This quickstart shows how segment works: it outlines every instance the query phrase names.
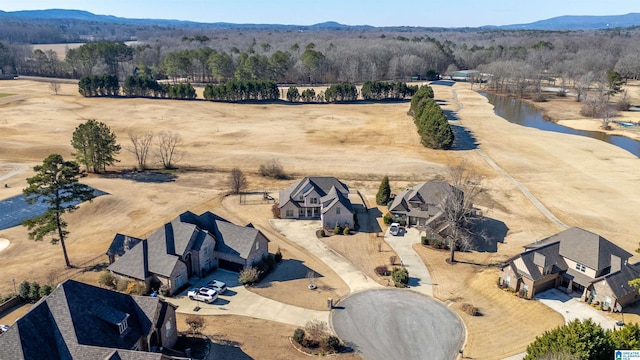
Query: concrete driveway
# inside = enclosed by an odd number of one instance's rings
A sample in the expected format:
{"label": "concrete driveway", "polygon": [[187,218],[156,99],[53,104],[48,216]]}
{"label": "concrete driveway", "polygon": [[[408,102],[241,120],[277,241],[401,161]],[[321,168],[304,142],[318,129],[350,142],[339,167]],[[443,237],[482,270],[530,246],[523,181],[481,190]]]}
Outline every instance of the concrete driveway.
{"label": "concrete driveway", "polygon": [[433,296],[432,281],[428,269],[413,248],[413,244],[420,243],[420,232],[416,229],[410,228],[408,229],[402,229],[401,233],[397,236],[391,235],[387,229],[385,236],[385,240],[399,256],[403,264],[407,269],[409,273],[409,285],[412,290],[429,296]]}
{"label": "concrete driveway", "polygon": [[345,282],[350,288],[351,292],[382,287],[382,286],[362,272],[348,260],[330,248],[317,238],[315,234],[316,230],[320,228],[320,221],[300,220],[270,219],[269,222],[274,229],[282,234],[288,239],[298,244],[322,261],[335,271]]}
{"label": "concrete driveway", "polygon": [[607,316],[605,312],[592,307],[584,302],[580,301],[579,297],[574,297],[557,289],[550,289],[535,296],[534,298],[561,314],[565,318],[565,322],[567,323],[576,319],[586,320],[590,318],[595,322],[599,324],[606,329],[613,329],[616,323],[616,321]]}
{"label": "concrete driveway", "polygon": [[338,336],[349,345],[354,347],[366,360],[409,359],[456,359],[463,343],[464,329],[459,318],[447,307],[432,298],[409,290],[391,289],[379,289],[360,292],[350,296],[341,301],[332,312],[332,325]]}
{"label": "concrete driveway", "polygon": [[[226,283],[228,288],[224,294],[219,295],[218,299],[212,304],[191,300],[186,296],[188,289],[173,297],[165,299],[170,303],[178,306],[177,313],[208,315],[238,315],[247,316],[299,326],[304,326],[308,320],[319,320],[329,322],[330,311],[320,311],[303,308],[286,304],[266,298],[251,292],[238,282],[238,274],[233,272],[219,269],[205,279],[198,280],[196,287],[202,285],[215,278]],[[195,311],[196,306],[201,309]]]}

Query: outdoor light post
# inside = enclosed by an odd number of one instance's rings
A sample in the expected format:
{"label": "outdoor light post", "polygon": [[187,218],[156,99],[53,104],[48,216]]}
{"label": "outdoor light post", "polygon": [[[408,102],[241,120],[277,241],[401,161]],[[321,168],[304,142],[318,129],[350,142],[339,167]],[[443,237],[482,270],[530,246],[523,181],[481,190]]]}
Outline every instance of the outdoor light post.
{"label": "outdoor light post", "polygon": [[13,278],[12,279],[14,290],[14,294],[18,295],[17,294],[16,281],[16,280],[17,279]]}

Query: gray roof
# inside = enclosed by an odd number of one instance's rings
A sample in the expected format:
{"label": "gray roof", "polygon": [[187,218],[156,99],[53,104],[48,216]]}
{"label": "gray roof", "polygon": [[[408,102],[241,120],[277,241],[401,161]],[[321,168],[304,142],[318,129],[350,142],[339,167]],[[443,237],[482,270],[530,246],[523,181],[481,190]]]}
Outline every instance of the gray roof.
{"label": "gray roof", "polygon": [[540,270],[538,266],[543,260],[545,266],[552,266],[551,273],[556,273],[567,270],[567,265],[565,262],[563,257],[558,254],[559,244],[557,243],[552,243],[546,245],[546,246],[527,251],[519,255],[527,269],[528,274],[518,270],[519,274],[532,280],[536,281],[543,278],[545,275]]}
{"label": "gray roof", "polygon": [[[150,359],[161,359],[162,354],[141,352],[130,350],[142,336],[150,334],[157,319],[158,309],[168,305],[158,298],[141,298],[104,289],[70,280],[61,284],[48,296],[35,305],[0,337],[0,359]],[[117,323],[127,317],[128,330],[121,336]]]}
{"label": "gray roof", "polygon": [[137,244],[142,240],[140,239],[118,233],[114,238],[106,254],[112,256],[121,256],[127,251],[133,248]]}
{"label": "gray roof", "polygon": [[259,231],[252,226],[242,226],[236,225],[210,212],[206,212],[198,216],[191,212],[187,211],[155,231],[148,239],[141,241],[107,268],[116,273],[143,280],[151,273],[163,276],[169,277],[180,260],[187,252],[193,249],[200,250],[207,233],[216,239],[215,251],[231,254],[247,259],[258,237],[264,237]]}
{"label": "gray roof", "polygon": [[443,209],[444,204],[448,196],[454,192],[462,194],[462,191],[446,182],[434,181],[430,181],[419,184],[405,190],[397,196],[389,207],[390,213],[407,215],[412,217],[427,218],[438,215]]}
{"label": "gray roof", "polygon": [[337,204],[342,204],[346,210],[350,212],[350,213],[354,213],[354,210],[350,201],[347,196],[345,196],[342,192],[338,191],[335,187],[332,187],[329,192],[325,196],[321,197],[320,201],[322,204],[322,212],[325,213],[330,209]]}
{"label": "gray roof", "polygon": [[629,264],[627,263],[622,266],[620,271],[610,274],[604,276],[604,281],[606,281],[612,290],[615,296],[619,298],[632,292],[636,294],[638,290],[628,285],[629,281],[640,277],[640,264]]}
{"label": "gray roof", "polygon": [[578,227],[572,227],[570,228],[537,242],[525,246],[528,250],[551,243],[560,242],[559,254],[574,261],[578,262],[592,269],[595,269],[598,273],[606,268],[611,266],[611,255],[615,255],[625,261],[633,255],[599,235]]}
{"label": "gray roof", "polygon": [[299,195],[307,193],[312,189],[316,190],[320,197],[326,196],[328,194],[332,187],[334,187],[345,196],[348,196],[349,190],[346,184],[343,183],[335,177],[324,177],[314,176],[312,177],[306,177],[296,182],[287,188],[281,191],[279,195],[279,200],[280,208],[290,201],[291,201],[297,204]]}

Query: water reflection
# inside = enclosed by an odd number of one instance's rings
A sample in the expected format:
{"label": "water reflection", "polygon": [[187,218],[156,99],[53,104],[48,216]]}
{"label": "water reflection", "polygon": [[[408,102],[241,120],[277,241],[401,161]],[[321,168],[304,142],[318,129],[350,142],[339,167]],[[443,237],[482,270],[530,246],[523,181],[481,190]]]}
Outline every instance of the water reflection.
{"label": "water reflection", "polygon": [[588,131],[575,129],[560,125],[544,119],[541,112],[534,107],[520,100],[503,96],[483,93],[482,95],[486,96],[491,104],[494,105],[494,110],[497,115],[513,123],[542,130],[589,137],[612,144],[628,151],[638,157],[640,157],[640,142],[623,136],[615,135],[611,135],[598,131]]}

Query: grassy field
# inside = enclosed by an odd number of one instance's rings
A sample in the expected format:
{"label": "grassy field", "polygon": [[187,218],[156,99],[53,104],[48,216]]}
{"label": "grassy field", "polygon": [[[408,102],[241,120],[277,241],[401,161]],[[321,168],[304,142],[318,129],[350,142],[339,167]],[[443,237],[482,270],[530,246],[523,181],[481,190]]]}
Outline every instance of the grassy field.
{"label": "grassy field", "polygon": [[[511,180],[488,164],[476,149],[442,151],[422,148],[411,117],[407,116],[408,103],[285,105],[238,104],[144,99],[87,99],[79,96],[75,85],[62,84],[59,95],[54,95],[46,83],[19,80],[0,82],[0,92],[17,95],[0,99],[0,177],[7,186],[0,188],[0,200],[21,193],[33,167],[53,151],[71,158],[70,138],[75,126],[89,118],[107,123],[116,134],[123,148],[113,172],[134,168],[135,158],[127,150],[129,133],[172,131],[180,134],[178,170],[174,178],[136,179],[114,172],[106,176],[90,175],[82,181],[108,193],[67,216],[70,234],[67,245],[72,264],[98,264],[107,260],[104,253],[116,232],[143,238],[183,211],[212,211],[243,225],[251,221],[271,239],[270,252],[280,248],[287,259],[296,259],[325,277],[327,291],[336,299],[347,294],[348,288],[331,269],[272,230],[267,221],[270,216],[269,205],[242,206],[226,195],[229,169],[238,166],[248,175],[250,190],[283,189],[294,180],[273,181],[257,175],[259,164],[277,158],[293,179],[313,175],[337,176],[366,196],[371,204],[383,175],[390,175],[393,193],[422,181],[445,178],[447,166],[463,161],[476,172],[486,190],[476,203],[485,215],[508,229],[505,237],[488,246],[460,257],[479,266],[457,264],[453,267],[444,262],[445,254],[418,249],[437,283],[435,296],[457,310],[464,301],[480,308],[485,317],[462,316],[468,331],[465,354],[480,359],[492,359],[521,351],[540,332],[559,323],[558,316],[538,304],[508,297],[495,288],[496,271],[480,265],[498,263],[522,251],[522,246],[561,230],[538,211]],[[631,252],[636,249],[640,225],[632,216],[640,207],[639,160],[625,151],[596,140],[551,133],[513,125],[494,115],[490,104],[465,83],[450,87],[434,86],[436,97],[445,109],[457,112],[456,125],[464,125],[478,140],[479,148],[525,187],[565,223],[599,233]],[[25,228],[17,227],[0,231],[0,237],[12,242],[0,255],[0,295],[13,291],[12,279],[45,282],[50,278],[58,280],[71,276],[94,283],[97,272],[64,271],[61,247],[29,240]],[[372,276],[373,268],[389,258],[377,252],[377,239],[359,235],[350,242],[340,242],[341,237],[326,239],[326,243]],[[314,298],[294,291],[300,286],[293,280],[254,290],[264,296],[317,309],[325,305],[328,292]],[[290,331],[236,317],[224,333],[246,346],[269,347],[269,343],[242,331],[249,325],[260,333],[284,337]],[[555,117],[597,128],[599,122],[574,116],[575,106],[558,106],[550,102],[539,104]],[[489,342],[486,338],[488,329],[496,329]],[[515,321],[519,331],[509,331]],[[640,103],[636,96],[631,103]]]}
{"label": "grassy field", "polygon": [[14,94],[4,93],[0,93],[0,98],[7,97],[12,95]]}

